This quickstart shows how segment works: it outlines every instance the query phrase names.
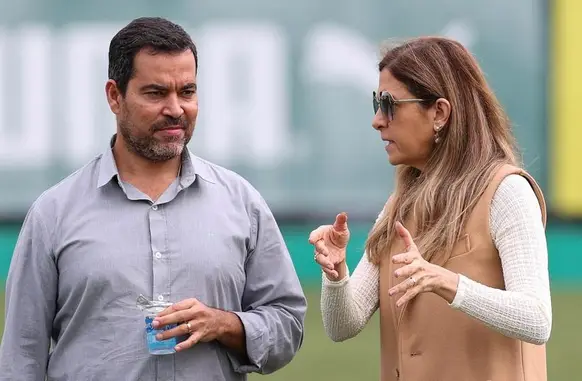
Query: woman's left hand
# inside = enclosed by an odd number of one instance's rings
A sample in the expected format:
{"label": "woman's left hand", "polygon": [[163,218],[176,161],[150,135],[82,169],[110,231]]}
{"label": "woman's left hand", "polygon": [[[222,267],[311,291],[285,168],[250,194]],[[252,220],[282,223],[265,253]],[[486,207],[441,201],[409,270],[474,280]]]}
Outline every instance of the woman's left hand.
{"label": "woman's left hand", "polygon": [[459,275],[442,267],[428,262],[423,258],[415,244],[409,232],[401,223],[397,222],[396,227],[397,232],[405,244],[406,252],[392,256],[392,260],[394,264],[403,264],[404,266],[396,270],[394,274],[396,278],[409,278],[388,290],[391,296],[404,293],[395,304],[399,307],[410,301],[417,295],[424,292],[432,292],[440,296],[450,304],[453,300],[456,294],[459,279]]}

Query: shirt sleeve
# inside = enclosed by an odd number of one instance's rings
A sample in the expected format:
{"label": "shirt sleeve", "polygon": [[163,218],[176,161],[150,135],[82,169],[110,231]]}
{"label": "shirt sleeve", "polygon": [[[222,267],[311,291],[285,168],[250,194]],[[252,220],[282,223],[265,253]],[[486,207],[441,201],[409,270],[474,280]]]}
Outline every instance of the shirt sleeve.
{"label": "shirt sleeve", "polygon": [[0,348],[0,380],[21,381],[41,381],[45,379],[49,352],[52,324],[55,312],[58,275],[50,243],[50,234],[36,202],[25,217],[12,257],[6,285],[5,327]]}
{"label": "shirt sleeve", "polygon": [[486,324],[504,335],[535,344],[543,344],[549,339],[552,322],[547,246],[539,203],[528,181],[520,175],[510,175],[504,179],[498,188],[492,201],[490,222],[492,238],[499,252],[506,286],[505,290],[491,288],[461,275],[456,296],[451,305]]}
{"label": "shirt sleeve", "polygon": [[257,195],[258,201],[253,203],[251,240],[245,267],[247,278],[242,300],[242,312],[235,312],[241,320],[245,330],[247,355],[245,361],[229,353],[235,371],[241,373],[254,372],[264,374],[272,373],[289,363],[302,345],[304,333],[304,324],[307,302],[287,248],[277,224],[269,208],[261,197]]}

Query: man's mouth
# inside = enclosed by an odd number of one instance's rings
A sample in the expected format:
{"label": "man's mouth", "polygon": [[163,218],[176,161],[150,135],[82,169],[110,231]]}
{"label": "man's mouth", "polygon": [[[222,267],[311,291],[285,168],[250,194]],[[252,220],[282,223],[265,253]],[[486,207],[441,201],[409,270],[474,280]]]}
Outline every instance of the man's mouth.
{"label": "man's mouth", "polygon": [[182,126],[178,125],[172,125],[174,126],[169,126],[161,128],[157,131],[175,130],[180,130],[185,129]]}

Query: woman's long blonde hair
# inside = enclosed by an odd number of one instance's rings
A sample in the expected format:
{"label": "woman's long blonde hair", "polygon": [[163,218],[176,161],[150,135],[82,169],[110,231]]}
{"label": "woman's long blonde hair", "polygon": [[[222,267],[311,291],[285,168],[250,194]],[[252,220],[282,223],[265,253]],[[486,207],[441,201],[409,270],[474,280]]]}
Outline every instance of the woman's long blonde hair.
{"label": "woman's long blonde hair", "polygon": [[434,37],[423,37],[411,40],[387,51],[379,64],[379,71],[387,70],[417,98],[435,99],[444,98],[451,103],[451,113],[447,123],[439,133],[440,141],[436,144],[429,160],[422,172],[410,166],[399,166],[396,170],[396,186],[383,216],[372,229],[366,243],[366,249],[371,263],[379,264],[394,239],[395,221],[405,222],[409,216],[415,221],[415,226],[406,226],[415,233],[413,238],[424,258],[430,260],[451,251],[453,246],[460,238],[471,211],[498,167],[503,164],[517,165],[515,143],[508,118],[486,81],[478,64],[471,54],[458,42],[446,38]]}

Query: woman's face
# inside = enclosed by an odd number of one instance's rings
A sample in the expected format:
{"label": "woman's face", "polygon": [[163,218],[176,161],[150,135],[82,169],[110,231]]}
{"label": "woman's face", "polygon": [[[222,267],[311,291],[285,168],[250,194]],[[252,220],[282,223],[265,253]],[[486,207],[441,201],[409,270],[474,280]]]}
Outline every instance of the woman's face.
{"label": "woman's face", "polygon": [[[373,128],[380,132],[381,139],[385,142],[389,160],[392,165],[408,165],[422,170],[429,158],[435,144],[435,133],[445,122],[448,115],[445,108],[449,107],[447,101],[442,98],[429,107],[425,107],[419,102],[396,103],[393,107],[393,114],[391,118],[380,107],[375,114],[372,124]],[[387,68],[380,72],[377,96],[385,92],[390,93],[396,102],[400,100],[418,98],[409,92],[404,84],[393,77]]]}

